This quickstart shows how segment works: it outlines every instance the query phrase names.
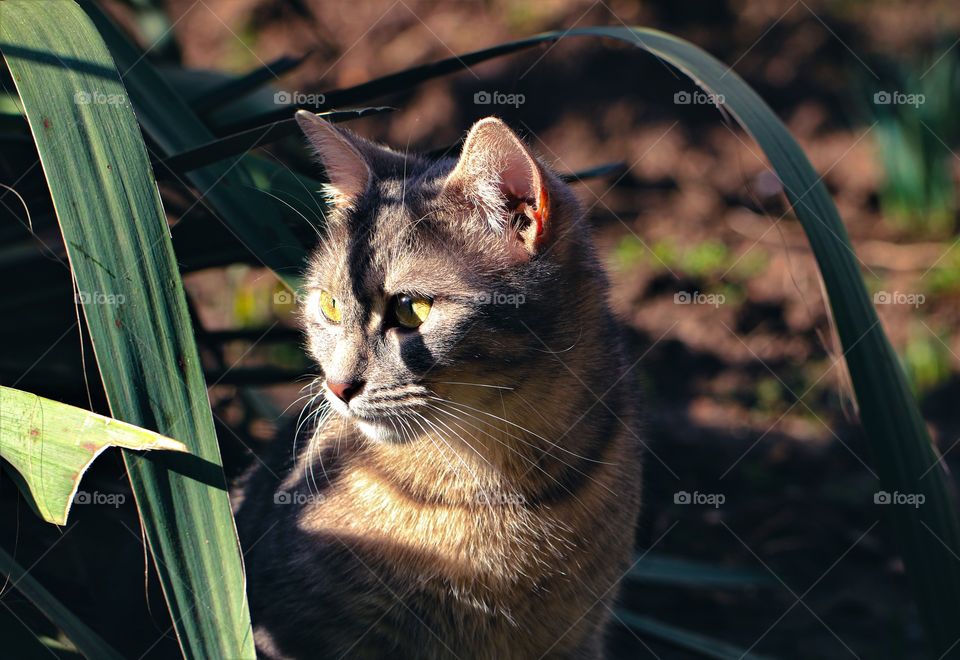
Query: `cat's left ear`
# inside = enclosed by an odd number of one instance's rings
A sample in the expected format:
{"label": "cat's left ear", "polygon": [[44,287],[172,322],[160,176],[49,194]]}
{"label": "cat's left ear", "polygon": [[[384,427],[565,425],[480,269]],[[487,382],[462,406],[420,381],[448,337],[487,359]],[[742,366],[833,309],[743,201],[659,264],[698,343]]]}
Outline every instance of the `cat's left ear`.
{"label": "cat's left ear", "polygon": [[473,205],[496,233],[512,232],[529,256],[539,252],[552,228],[550,224],[550,200],[545,178],[533,154],[515,133],[499,118],[489,117],[477,122],[470,130],[464,144],[459,161],[444,183],[444,192],[457,196]]}
{"label": "cat's left ear", "polygon": [[294,115],[300,127],[315,149],[330,181],[323,187],[336,207],[351,207],[368,190],[372,176],[371,169],[355,143],[331,123],[311,112],[300,110]]}

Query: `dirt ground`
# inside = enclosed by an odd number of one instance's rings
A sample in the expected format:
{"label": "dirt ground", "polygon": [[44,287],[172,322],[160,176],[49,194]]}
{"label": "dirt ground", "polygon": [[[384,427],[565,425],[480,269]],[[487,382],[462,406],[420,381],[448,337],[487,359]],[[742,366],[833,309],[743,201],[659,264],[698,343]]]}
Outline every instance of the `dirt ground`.
{"label": "dirt ground", "polygon": [[[631,610],[774,657],[922,658],[922,631],[882,508],[873,503],[878,484],[829,324],[817,270],[801,227],[785,206],[781,189],[755,142],[711,105],[695,102],[694,88],[663,63],[631,46],[574,40],[479,65],[385,100],[397,111],[350,124],[359,133],[401,147],[428,151],[450,145],[478,118],[495,112],[510,123],[561,173],[611,162],[626,163],[624,172],[575,184],[590,213],[613,284],[613,300],[637,360],[634,375],[645,402],[648,451],[644,509],[636,546],[657,554],[755,570],[771,579],[772,586],[716,590],[628,584],[621,599]],[[186,65],[243,72],[284,54],[315,53],[277,86],[306,93],[336,89],[407,67],[550,29],[592,25],[647,25],[680,35],[718,56],[759,91],[797,137],[837,203],[871,291],[924,294],[923,304],[879,304],[883,327],[906,360],[935,442],[955,470],[960,421],[954,410],[960,390],[959,288],[950,276],[960,265],[953,224],[945,231],[899,225],[884,215],[880,197],[884,174],[879,145],[860,85],[884,59],[946,52],[960,31],[960,8],[949,2],[847,2],[727,0],[684,2],[429,2],[425,0],[336,3],[305,0],[170,0],[167,6]],[[196,275],[187,283],[210,330],[263,326],[273,312],[258,302],[222,307],[216,292],[228,285],[256,301],[271,294],[273,282],[263,271],[248,269]],[[137,521],[124,509],[106,517],[79,512],[84,525],[126,526],[125,543],[99,558],[134,580],[142,568]],[[616,624],[615,657],[688,657]],[[516,106],[476,104],[479,92],[524,96]],[[266,388],[279,407],[291,402],[299,384]],[[682,504],[681,492],[722,497],[720,504]],[[243,365],[272,364],[279,353],[256,349]],[[113,480],[121,469],[114,463],[93,478]],[[956,181],[960,159],[943,146]],[[222,387],[215,395],[229,403],[234,390]],[[224,402],[222,418],[238,414]],[[94,571],[76,557],[77,570]],[[169,638],[150,653],[169,648]]]}

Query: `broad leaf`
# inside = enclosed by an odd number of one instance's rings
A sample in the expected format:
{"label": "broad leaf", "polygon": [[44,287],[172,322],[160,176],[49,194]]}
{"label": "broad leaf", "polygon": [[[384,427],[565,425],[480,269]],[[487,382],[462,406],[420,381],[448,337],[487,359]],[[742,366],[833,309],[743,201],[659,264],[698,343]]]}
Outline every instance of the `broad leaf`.
{"label": "broad leaf", "polygon": [[188,448],[182,443],[145,429],[85,410],[6,387],[0,387],[0,456],[16,470],[24,486],[23,493],[36,512],[46,521],[60,525],[65,524],[82,476],[98,455],[111,446],[134,450],[166,450],[186,452]]}

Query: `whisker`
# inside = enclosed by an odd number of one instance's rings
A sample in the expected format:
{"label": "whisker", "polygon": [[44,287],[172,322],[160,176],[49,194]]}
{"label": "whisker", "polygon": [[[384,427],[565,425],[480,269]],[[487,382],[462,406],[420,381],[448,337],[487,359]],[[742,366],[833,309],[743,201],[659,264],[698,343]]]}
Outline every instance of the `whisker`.
{"label": "whisker", "polygon": [[564,349],[556,350],[535,348],[531,349],[537,351],[552,355],[568,352],[574,348],[579,342],[582,337],[583,329],[581,328],[577,338],[570,346]]}
{"label": "whisker", "polygon": [[411,224],[408,228],[407,233],[411,232],[423,221],[427,218],[434,214],[438,213],[438,210],[434,210],[425,214]]}
{"label": "whisker", "polygon": [[[428,432],[421,422],[425,423],[436,431],[435,428],[426,417],[415,411],[412,411],[420,421],[417,422],[423,430],[425,435],[431,442],[438,451],[440,455],[454,474],[459,472],[449,460],[446,456],[445,453],[435,441],[432,434]],[[467,471],[471,473],[475,480],[477,479],[476,475],[472,472],[467,464],[459,454],[450,446],[441,433],[437,433],[438,438],[463,464]]]}
{"label": "whisker", "polygon": [[[431,396],[434,400],[468,409],[472,411],[486,415],[498,420],[506,423],[532,436],[544,441],[552,447],[564,452],[578,459],[605,465],[610,465],[611,463],[594,459],[580,455],[526,428],[507,419],[493,414],[478,408],[449,399],[445,399],[437,396]],[[512,436],[522,441],[524,440],[516,436]]]}
{"label": "whisker", "polygon": [[437,384],[458,385],[468,386],[483,387],[501,390],[513,391],[516,388],[505,386],[501,386],[488,384],[464,382],[441,381],[437,381],[436,380]]}
{"label": "whisker", "polygon": [[[558,479],[544,470],[543,468],[530,458],[524,456],[513,447],[492,435],[476,427],[475,428],[482,433],[489,436],[515,453],[522,459],[528,462],[534,468],[538,470],[564,490],[580,504],[584,504],[577,496],[576,494],[567,487]],[[434,410],[453,416],[449,411],[445,411],[439,408],[433,407]],[[583,474],[599,485],[604,486],[587,475]],[[564,463],[568,467],[575,470],[575,468]],[[465,420],[460,420],[468,424],[470,423]]]}
{"label": "whisker", "polygon": [[247,185],[246,187],[260,192],[276,200],[285,205],[293,211],[303,219],[313,231],[317,234],[318,238],[322,238],[322,235],[320,231],[312,221],[305,216],[303,212],[298,209],[282,198],[270,192],[257,187]]}
{"label": "whisker", "polygon": [[[440,420],[438,419],[434,420],[434,421],[444,426],[448,430],[461,442],[469,448],[483,461],[493,470],[499,473],[499,470],[494,466],[470,443],[465,440],[461,435],[454,432],[450,427]],[[473,436],[472,439],[477,440]]]}
{"label": "whisker", "polygon": [[[563,460],[562,458],[555,456],[553,458],[569,469],[574,471],[600,486],[612,494],[616,495],[610,488],[592,478],[590,475]],[[522,454],[514,447],[491,435],[491,437],[499,442],[522,458],[530,462],[532,466],[540,470],[549,477],[561,485],[553,476],[548,474],[537,464]],[[478,418],[464,411],[461,411],[455,408],[454,410],[470,417],[481,423],[486,424],[500,431],[498,427],[489,422]],[[540,449],[536,446],[506,431],[502,431],[509,436],[516,439],[533,448]],[[449,412],[435,406],[430,406],[435,410],[454,416]],[[481,429],[477,428],[480,432],[490,435]],[[465,419],[460,420],[469,424]],[[610,464],[598,461],[596,461],[605,464]]]}

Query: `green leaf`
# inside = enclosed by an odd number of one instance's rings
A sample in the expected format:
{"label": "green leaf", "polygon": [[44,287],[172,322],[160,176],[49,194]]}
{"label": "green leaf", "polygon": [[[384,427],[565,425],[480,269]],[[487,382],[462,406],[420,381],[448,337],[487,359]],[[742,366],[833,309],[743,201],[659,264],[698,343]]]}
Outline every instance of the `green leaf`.
{"label": "green leaf", "polygon": [[0,603],[0,637],[3,641],[4,651],[8,656],[22,660],[48,660],[52,657],[64,660],[82,660],[82,655],[45,635],[31,627],[31,622],[26,621],[6,603]]}
{"label": "green leaf", "polygon": [[347,105],[359,105],[359,99],[377,98],[390,94],[408,90],[423,82],[459,71],[481,61],[535,47],[541,40],[526,39],[506,43],[487,49],[461,55],[414,67],[351,87],[324,93],[322,103],[309,107],[302,105],[284,107],[251,117],[246,117],[232,124],[225,126],[224,130],[231,133],[270,123],[287,118],[300,108],[316,111]]}
{"label": "green leaf", "polygon": [[195,111],[203,115],[211,111],[246,95],[284,74],[298,67],[312,55],[313,51],[309,51],[297,57],[282,56],[239,77],[232,77],[220,84],[209,89],[190,102]]}
{"label": "green leaf", "polygon": [[626,577],[630,580],[643,583],[686,587],[700,589],[739,589],[774,586],[777,584],[769,574],[747,569],[723,567],[699,562],[655,555],[648,553],[632,567]]}
{"label": "green leaf", "polygon": [[[6,575],[9,580],[9,585],[17,589],[25,596],[61,630],[65,633],[79,651],[89,658],[109,660],[122,660],[122,656],[110,646],[97,634],[79,619],[41,585],[2,548],[0,548],[0,574]],[[10,648],[5,646],[8,639],[4,638],[5,652],[11,652]],[[64,404],[54,404],[60,407]]]}
{"label": "green leaf", "polygon": [[604,178],[616,175],[621,175],[626,171],[627,167],[626,163],[620,162],[613,162],[577,171],[559,175],[562,180],[568,183],[574,183],[597,178]]}
{"label": "green leaf", "polygon": [[34,509],[45,521],[61,525],[66,523],[75,493],[86,470],[100,453],[111,446],[135,450],[166,450],[186,452],[187,448],[181,443],[148,430],[85,410],[6,387],[0,387],[0,455],[17,471],[25,487],[23,493]]}
{"label": "green leaf", "polygon": [[619,610],[616,614],[616,618],[639,633],[653,637],[685,650],[695,652],[706,657],[722,660],[762,660],[764,656],[760,656],[718,640],[673,626],[652,618],[635,614],[624,610]]}
{"label": "green leaf", "polygon": [[859,405],[860,417],[871,445],[873,463],[880,478],[880,487],[887,491],[923,495],[926,503],[921,507],[887,506],[934,654],[946,653],[956,642],[956,622],[960,612],[960,530],[954,502],[925,425],[896,356],[887,339],[866,290],[849,238],[829,194],[796,141],[770,108],[734,71],[692,44],[660,32],[635,28],[584,28],[569,31],[568,36],[600,36],[635,43],[683,71],[704,90],[723,98],[722,104],[757,141],[769,159],[806,234],[823,278],[825,289]]}
{"label": "green leaf", "polygon": [[[274,218],[279,211],[273,199],[255,189],[246,166],[246,155],[229,162],[221,162],[190,171],[186,174],[187,181],[199,191],[199,201],[212,210],[239,242],[293,290],[299,285],[298,272],[306,261],[306,246],[282,223],[275,222]],[[131,44],[100,8],[87,0],[82,0],[81,7],[86,11],[107,44],[119,70],[143,130],[158,146],[162,153],[157,157],[166,158],[211,143],[215,137],[187,104],[169,85],[137,48]]]}
{"label": "green leaf", "polygon": [[6,0],[0,3],[0,48],[12,73],[34,136],[79,291],[92,302],[82,306],[113,417],[183,440],[191,453],[124,454],[138,508],[182,649],[188,658],[253,658],[254,651],[240,550],[227,493],[206,389],[169,233],[141,133],[108,50],[87,16],[70,0]]}
{"label": "green leaf", "polygon": [[[211,165],[225,159],[243,154],[253,148],[266,145],[286,137],[302,135],[295,119],[291,118],[217,139],[161,161],[158,165],[174,171],[183,173]],[[335,123],[392,111],[391,107],[375,107],[341,111],[329,112],[321,114],[326,120]]]}

